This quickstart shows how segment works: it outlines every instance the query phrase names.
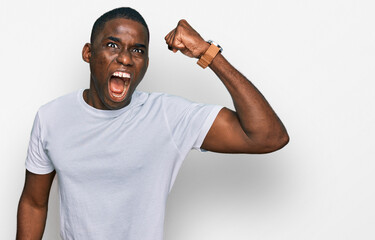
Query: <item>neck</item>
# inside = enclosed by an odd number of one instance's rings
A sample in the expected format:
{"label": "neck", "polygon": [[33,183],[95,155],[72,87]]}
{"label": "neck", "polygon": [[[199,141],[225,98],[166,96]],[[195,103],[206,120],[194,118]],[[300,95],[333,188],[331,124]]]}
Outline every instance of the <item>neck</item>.
{"label": "neck", "polygon": [[94,89],[91,85],[89,89],[85,89],[83,93],[83,97],[85,102],[89,105],[97,109],[105,110],[109,110],[101,101],[96,93],[95,88]]}

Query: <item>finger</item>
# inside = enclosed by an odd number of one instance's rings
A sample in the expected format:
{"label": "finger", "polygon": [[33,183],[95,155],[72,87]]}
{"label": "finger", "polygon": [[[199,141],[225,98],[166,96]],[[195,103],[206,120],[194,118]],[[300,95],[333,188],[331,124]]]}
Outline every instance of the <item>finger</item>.
{"label": "finger", "polygon": [[174,29],[167,35],[166,39],[166,43],[169,45],[173,44],[172,43],[171,41],[172,37],[173,36],[175,31],[177,30],[175,29]]}
{"label": "finger", "polygon": [[170,39],[170,44],[174,49],[175,47],[175,42],[174,41],[177,29],[175,29],[175,31],[171,34]]}
{"label": "finger", "polygon": [[174,49],[176,46],[175,39],[178,29],[176,28],[174,32],[171,34],[170,39],[170,44]]}
{"label": "finger", "polygon": [[168,46],[168,49],[172,51],[173,49],[171,38],[171,36],[169,36],[166,42]]}
{"label": "finger", "polygon": [[181,38],[180,34],[177,29],[177,31],[173,34],[172,43],[172,47],[177,49],[181,51],[186,49],[186,47],[182,39]]}
{"label": "finger", "polygon": [[166,38],[164,38],[166,42],[167,42],[170,36],[174,30],[173,28],[165,37]]}
{"label": "finger", "polygon": [[177,46],[175,41],[175,37],[177,33],[177,28],[173,30],[170,34],[168,38],[168,45],[169,47],[167,48],[175,53],[179,50],[178,46]]}
{"label": "finger", "polygon": [[175,32],[175,28],[173,28],[165,37],[165,39],[166,41],[173,32],[174,30]]}

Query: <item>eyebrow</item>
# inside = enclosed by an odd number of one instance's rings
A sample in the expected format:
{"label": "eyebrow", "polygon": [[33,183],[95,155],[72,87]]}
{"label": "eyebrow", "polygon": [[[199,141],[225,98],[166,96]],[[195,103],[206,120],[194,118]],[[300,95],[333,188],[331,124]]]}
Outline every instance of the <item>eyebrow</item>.
{"label": "eyebrow", "polygon": [[146,46],[144,44],[136,43],[135,46],[141,48],[145,48],[146,50]]}
{"label": "eyebrow", "polygon": [[[121,41],[119,38],[111,36],[110,36],[106,39],[112,40],[112,41],[120,43]],[[146,45],[140,43],[136,43],[135,46],[139,48],[143,48],[147,49],[146,46]]]}
{"label": "eyebrow", "polygon": [[112,36],[108,36],[110,37],[106,38],[115,42],[120,42],[120,39]]}

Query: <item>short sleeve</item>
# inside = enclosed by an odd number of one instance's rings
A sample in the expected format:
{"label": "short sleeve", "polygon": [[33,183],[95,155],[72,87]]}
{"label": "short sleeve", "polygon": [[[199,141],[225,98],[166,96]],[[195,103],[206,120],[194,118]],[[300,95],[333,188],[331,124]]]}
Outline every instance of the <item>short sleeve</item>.
{"label": "short sleeve", "polygon": [[40,120],[38,112],[34,121],[34,122],[30,138],[25,165],[27,170],[33,173],[38,174],[46,174],[52,172],[54,168],[52,163],[45,151],[43,146],[42,135],[41,133],[42,129]]}
{"label": "short sleeve", "polygon": [[165,113],[173,139],[177,147],[181,152],[186,153],[192,149],[201,150],[201,146],[218,113],[222,108],[222,106],[205,104],[191,102],[183,98],[174,96],[166,96],[165,101]]}

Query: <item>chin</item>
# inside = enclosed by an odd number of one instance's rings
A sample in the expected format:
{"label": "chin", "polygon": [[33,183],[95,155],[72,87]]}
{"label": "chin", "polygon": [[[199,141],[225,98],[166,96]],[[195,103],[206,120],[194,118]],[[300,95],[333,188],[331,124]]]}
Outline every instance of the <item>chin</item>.
{"label": "chin", "polygon": [[131,96],[127,96],[121,101],[113,101],[112,98],[109,98],[109,102],[108,100],[104,105],[110,110],[117,110],[125,107],[129,105],[131,101]]}

